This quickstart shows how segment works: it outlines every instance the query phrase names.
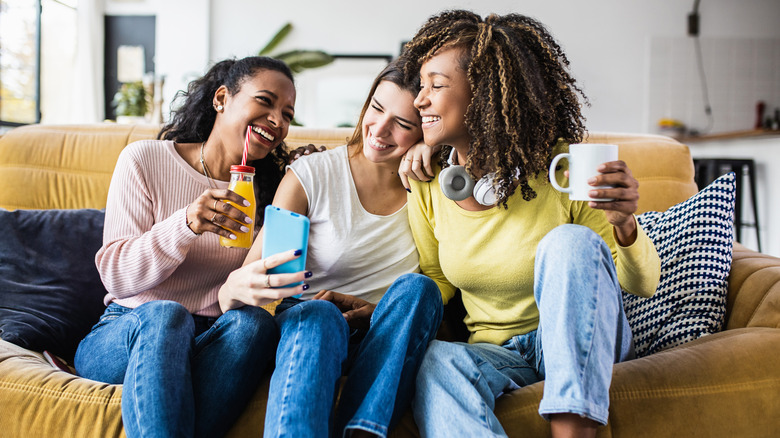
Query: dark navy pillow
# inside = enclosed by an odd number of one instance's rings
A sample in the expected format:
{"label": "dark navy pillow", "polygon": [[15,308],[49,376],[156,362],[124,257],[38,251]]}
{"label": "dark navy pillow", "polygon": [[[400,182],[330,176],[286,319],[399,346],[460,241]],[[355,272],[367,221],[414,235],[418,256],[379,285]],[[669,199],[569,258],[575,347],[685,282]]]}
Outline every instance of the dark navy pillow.
{"label": "dark navy pillow", "polygon": [[0,208],[0,338],[28,349],[36,351],[49,350],[70,362],[80,341],[97,321],[105,307],[102,300],[106,293],[96,268],[94,258],[102,243],[104,211],[91,209],[73,210],[25,210],[7,211]]}
{"label": "dark navy pillow", "polygon": [[691,198],[662,212],[647,212],[637,216],[638,221],[654,244],[661,260],[661,276],[658,288],[651,298],[643,298],[627,293],[623,294],[625,311],[632,329],[637,356],[641,357],[673,347],[721,330],[725,318],[728,287],[727,281],[732,261],[734,203],[735,199],[735,173],[730,173],[720,177]]}

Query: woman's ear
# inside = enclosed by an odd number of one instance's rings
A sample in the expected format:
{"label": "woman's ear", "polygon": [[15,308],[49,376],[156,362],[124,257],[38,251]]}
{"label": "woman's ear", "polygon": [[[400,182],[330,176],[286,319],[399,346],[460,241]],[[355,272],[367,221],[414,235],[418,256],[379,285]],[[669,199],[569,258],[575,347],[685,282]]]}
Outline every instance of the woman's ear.
{"label": "woman's ear", "polygon": [[226,100],[227,90],[226,86],[222,85],[216,91],[214,95],[213,102],[214,109],[218,112],[222,112],[225,105]]}

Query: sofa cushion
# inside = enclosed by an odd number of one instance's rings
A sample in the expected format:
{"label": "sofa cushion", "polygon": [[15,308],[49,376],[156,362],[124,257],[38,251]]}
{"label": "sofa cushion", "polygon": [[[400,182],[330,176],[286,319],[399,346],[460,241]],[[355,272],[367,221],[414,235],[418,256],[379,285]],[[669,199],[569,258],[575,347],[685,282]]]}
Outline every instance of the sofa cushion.
{"label": "sofa cushion", "polygon": [[75,210],[24,210],[8,211],[0,209],[0,338],[25,348],[37,351],[49,350],[67,360],[71,360],[79,341],[87,334],[105,308],[101,299],[106,293],[93,260],[102,243],[104,211],[91,209]]}
{"label": "sofa cushion", "polygon": [[727,281],[732,259],[734,202],[735,198],[735,175],[730,173],[720,177],[691,198],[662,212],[647,212],[638,216],[638,221],[655,245],[661,260],[661,276],[657,292],[650,299],[624,293],[624,307],[632,329],[637,356],[641,357],[679,345],[705,335],[719,331],[724,323],[726,309]]}

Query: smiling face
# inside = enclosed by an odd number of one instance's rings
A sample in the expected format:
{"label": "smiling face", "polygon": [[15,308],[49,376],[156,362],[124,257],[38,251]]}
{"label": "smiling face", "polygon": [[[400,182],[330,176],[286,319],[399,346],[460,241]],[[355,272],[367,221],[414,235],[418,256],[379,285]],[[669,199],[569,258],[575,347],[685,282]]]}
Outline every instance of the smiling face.
{"label": "smiling face", "polygon": [[247,156],[248,161],[265,158],[268,153],[281,144],[287,135],[294,113],[296,94],[294,85],[290,79],[282,73],[274,70],[260,69],[243,81],[238,92],[231,95],[225,86],[220,87],[215,94],[214,104],[223,106],[223,111],[217,119],[221,138],[230,151],[240,147],[242,154],[246,136],[247,127],[251,127],[250,141]]}
{"label": "smiling face", "polygon": [[367,159],[373,162],[399,161],[409,148],[421,139],[420,118],[413,104],[415,95],[407,91],[403,90],[393,82],[385,80],[379,83],[374,93],[363,117],[362,129],[363,139],[363,152]]}
{"label": "smiling face", "polygon": [[466,111],[472,96],[468,79],[465,72],[460,67],[460,58],[463,50],[459,48],[448,48],[439,52],[422,64],[420,74],[421,83],[418,95],[414,103],[422,118],[422,126],[425,143],[430,146],[443,145],[450,145],[459,150],[459,154],[465,154],[468,150],[470,139],[465,122]]}

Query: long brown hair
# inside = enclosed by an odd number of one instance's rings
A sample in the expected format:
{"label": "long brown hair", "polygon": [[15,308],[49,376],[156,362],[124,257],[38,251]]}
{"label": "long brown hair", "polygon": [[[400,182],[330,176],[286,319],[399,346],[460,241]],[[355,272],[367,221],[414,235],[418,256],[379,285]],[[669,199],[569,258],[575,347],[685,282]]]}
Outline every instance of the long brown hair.
{"label": "long brown hair", "polygon": [[542,24],[531,18],[518,14],[480,16],[469,11],[453,10],[431,17],[405,46],[401,59],[406,78],[418,77],[423,63],[444,48],[463,48],[459,67],[466,73],[473,97],[467,108],[465,123],[471,138],[465,167],[471,176],[475,178],[475,169],[481,173],[494,171],[498,202],[506,206],[506,202],[519,186],[524,201],[533,199],[537,195],[528,182],[547,170],[553,149],[559,138],[572,143],[581,141],[585,131],[579,96],[587,103],[587,99],[568,71],[569,61],[558,44]]}

